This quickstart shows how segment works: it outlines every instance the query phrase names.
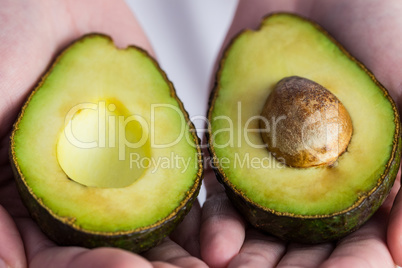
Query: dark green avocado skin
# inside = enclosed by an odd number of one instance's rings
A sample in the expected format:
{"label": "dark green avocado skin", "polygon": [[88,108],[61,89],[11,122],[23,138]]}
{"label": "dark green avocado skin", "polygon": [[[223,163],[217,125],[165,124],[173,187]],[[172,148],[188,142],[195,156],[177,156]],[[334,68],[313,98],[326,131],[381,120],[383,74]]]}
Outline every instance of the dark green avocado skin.
{"label": "dark green avocado skin", "polygon": [[397,141],[398,143],[394,158],[390,166],[387,174],[377,189],[370,195],[366,197],[360,205],[342,214],[333,216],[312,218],[293,217],[278,215],[263,209],[248,201],[241,195],[235,192],[227,183],[216,167],[214,169],[216,175],[220,183],[224,185],[227,195],[233,204],[249,223],[256,228],[262,231],[280,238],[286,241],[292,241],[302,243],[313,244],[337,240],[356,230],[364,224],[376,211],[381,206],[388,195],[395,181],[400,165],[402,144],[400,136]]}
{"label": "dark green avocado skin", "polygon": [[69,246],[74,245],[88,248],[103,247],[117,247],[137,253],[143,252],[159,244],[165,237],[169,235],[184,218],[191,208],[193,203],[197,198],[201,183],[198,183],[198,188],[194,191],[192,196],[185,205],[180,208],[174,216],[162,222],[154,227],[129,233],[115,235],[97,234],[86,232],[75,228],[55,218],[31,195],[21,179],[16,168],[12,165],[15,176],[18,189],[21,197],[31,216],[38,224],[40,228],[50,239],[63,246]]}

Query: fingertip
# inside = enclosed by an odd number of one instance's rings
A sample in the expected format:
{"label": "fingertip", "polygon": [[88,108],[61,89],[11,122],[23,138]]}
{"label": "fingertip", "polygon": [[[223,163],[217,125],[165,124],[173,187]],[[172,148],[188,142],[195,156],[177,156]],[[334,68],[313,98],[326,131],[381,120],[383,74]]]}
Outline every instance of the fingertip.
{"label": "fingertip", "polygon": [[226,267],[229,263],[238,253],[241,247],[241,244],[239,247],[239,243],[228,243],[228,239],[224,236],[226,234],[212,233],[210,235],[206,236],[205,241],[201,243],[201,253],[202,259],[209,265],[207,266],[216,268],[220,267]]}
{"label": "fingertip", "polygon": [[224,193],[220,193],[208,198],[204,204],[202,215],[202,224],[200,234],[200,239],[201,255],[204,261],[211,267],[226,267],[231,259],[238,254],[245,239],[245,223],[238,213],[234,209]]}

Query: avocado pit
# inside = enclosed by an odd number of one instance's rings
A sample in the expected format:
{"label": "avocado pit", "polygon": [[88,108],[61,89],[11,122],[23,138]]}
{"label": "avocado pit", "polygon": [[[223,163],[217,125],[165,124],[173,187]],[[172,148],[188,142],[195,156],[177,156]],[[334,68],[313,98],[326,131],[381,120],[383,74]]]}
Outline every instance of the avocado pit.
{"label": "avocado pit", "polygon": [[147,135],[139,122],[131,117],[126,107],[115,99],[110,101],[99,101],[98,104],[92,103],[85,103],[82,105],[78,105],[71,109],[65,119],[65,126],[59,135],[56,150],[57,159],[60,166],[68,178],[80,184],[88,187],[111,188],[121,188],[129,186],[137,180],[144,174],[146,167],[139,165],[131,165],[127,162],[133,155],[139,158],[149,159],[150,155],[150,147],[149,142],[146,142]]}
{"label": "avocado pit", "polygon": [[353,128],[351,119],[349,113],[337,97],[328,90],[319,84],[306,78],[292,76],[284,78],[278,82],[264,105],[260,122],[261,132],[262,139],[266,144],[269,151],[280,161],[289,166],[300,168],[328,165],[334,164],[340,155],[345,152],[351,139]]}

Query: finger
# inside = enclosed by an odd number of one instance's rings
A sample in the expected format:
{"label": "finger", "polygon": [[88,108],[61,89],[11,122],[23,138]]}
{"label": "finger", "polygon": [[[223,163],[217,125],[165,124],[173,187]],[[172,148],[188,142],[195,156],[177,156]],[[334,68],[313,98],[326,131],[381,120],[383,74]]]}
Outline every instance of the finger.
{"label": "finger", "polygon": [[92,250],[81,248],[67,248],[53,247],[53,248],[43,251],[32,262],[31,267],[35,268],[38,267],[47,267],[86,268],[125,268],[142,267],[147,268],[152,266],[150,263],[140,256],[118,249],[110,248],[100,248]]}
{"label": "finger", "polygon": [[[31,267],[39,267],[43,268],[52,267],[64,268],[77,267],[93,268],[114,267],[122,268],[129,267],[152,267],[153,264],[156,267],[176,267],[175,265],[182,267],[206,267],[201,261],[193,257],[187,252],[175,243],[168,239],[159,246],[149,251],[144,255],[156,262],[151,264],[142,257],[119,249],[105,248],[100,248],[91,250],[75,247],[58,247],[43,234],[32,220],[28,219],[19,219],[18,222],[23,235],[24,241],[27,248],[27,256]],[[173,265],[166,265],[162,262],[169,262]]]}
{"label": "finger", "polygon": [[183,221],[175,230],[170,236],[172,240],[182,247],[192,255],[199,258],[200,256],[200,247],[199,238],[201,215],[201,209],[198,200],[196,200],[193,205],[188,215],[187,214]]}
{"label": "finger", "polygon": [[36,268],[112,268],[116,267],[120,268],[139,267],[152,267],[152,265],[142,257],[120,249],[108,248],[100,248],[92,250],[78,247],[60,247],[51,241],[40,231],[38,226],[29,218],[18,218],[17,223],[19,228],[26,248],[27,259],[29,263],[29,267]]}
{"label": "finger", "polygon": [[28,217],[22,217],[14,218],[20,232],[22,240],[23,240],[26,252],[26,256],[29,263],[37,254],[43,250],[56,246],[56,244],[49,240],[32,219]]}
{"label": "finger", "polygon": [[233,267],[275,267],[275,266],[281,258],[285,252],[286,248],[286,243],[278,239],[271,236],[265,235],[258,231],[254,229],[249,229],[246,233],[246,238],[244,243],[241,249],[239,254],[234,257],[231,261],[228,267],[230,268]]}
{"label": "finger", "polygon": [[24,248],[20,235],[14,222],[10,216],[2,206],[0,206],[0,260],[0,268],[2,260],[7,268],[9,266],[17,268],[21,268],[26,267],[25,255]]}
{"label": "finger", "polygon": [[397,265],[402,266],[402,191],[400,187],[400,182],[398,186],[399,192],[395,199],[394,204],[392,208],[389,220],[387,236],[387,240],[389,247],[391,253],[394,260]]}
{"label": "finger", "polygon": [[208,266],[197,258],[192,256],[185,250],[177,244],[168,238],[166,238],[161,244],[143,254],[148,260],[155,261],[159,264],[163,262],[172,264],[177,266],[186,268],[187,267],[191,268],[194,267],[205,268]]}
{"label": "finger", "polygon": [[321,266],[325,268],[330,267],[381,267],[385,268],[390,267],[394,268],[395,266],[391,255],[389,251],[385,240],[386,236],[387,217],[388,213],[386,210],[380,209],[369,221],[358,230],[341,240],[327,261]]}
{"label": "finger", "polygon": [[291,243],[288,247],[286,253],[280,261],[277,266],[278,268],[289,267],[297,267],[304,268],[317,267],[325,260],[326,260],[331,253],[334,247],[333,243],[326,243],[314,245],[299,244],[295,243]]}
{"label": "finger", "polygon": [[210,170],[206,177],[207,198],[202,209],[202,215],[200,235],[201,256],[206,263],[212,267],[225,267],[234,256],[237,255],[244,241],[245,235],[245,222],[233,207],[219,184],[213,181],[215,179]]}
{"label": "finger", "polygon": [[51,247],[39,252],[31,261],[29,267],[36,268],[51,268],[55,267],[62,268],[131,268],[138,267],[151,268],[152,264],[140,256],[131,253],[123,250],[112,248],[99,248],[91,250],[83,248],[73,247]]}

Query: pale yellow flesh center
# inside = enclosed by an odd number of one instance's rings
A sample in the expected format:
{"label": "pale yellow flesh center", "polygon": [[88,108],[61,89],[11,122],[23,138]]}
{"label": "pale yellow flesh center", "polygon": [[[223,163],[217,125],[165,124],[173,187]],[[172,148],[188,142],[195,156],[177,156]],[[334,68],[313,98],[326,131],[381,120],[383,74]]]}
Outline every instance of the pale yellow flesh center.
{"label": "pale yellow flesh center", "polygon": [[84,103],[74,107],[65,118],[65,127],[60,133],[57,145],[57,158],[60,165],[63,170],[70,179],[83,185],[92,187],[115,188],[125,187],[130,185],[140,178],[146,169],[146,166],[134,165],[130,165],[129,159],[134,157],[137,159],[149,158],[150,152],[149,144],[147,142],[148,133],[143,133],[142,122],[138,116],[126,114],[126,110],[124,106],[117,101],[110,102],[102,101],[95,103]]}

